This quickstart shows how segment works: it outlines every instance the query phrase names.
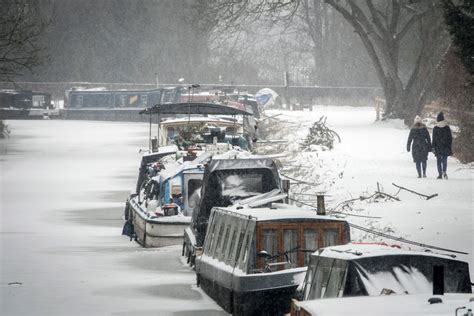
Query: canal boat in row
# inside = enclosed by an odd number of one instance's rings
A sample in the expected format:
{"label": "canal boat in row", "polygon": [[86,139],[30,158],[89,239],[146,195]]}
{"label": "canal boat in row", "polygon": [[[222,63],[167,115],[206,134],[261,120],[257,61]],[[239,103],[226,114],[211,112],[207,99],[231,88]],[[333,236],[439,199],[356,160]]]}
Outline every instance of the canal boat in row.
{"label": "canal boat in row", "polygon": [[[237,151],[242,151],[242,147],[247,149],[242,127],[239,131],[235,115],[251,115],[252,111],[247,111],[244,106],[203,102],[199,103],[160,104],[144,110],[143,114],[150,114],[150,131],[149,152],[142,157],[136,189],[126,202],[124,234],[129,235],[145,247],[159,247],[177,244],[181,244],[184,229],[189,226],[194,209],[200,204],[199,199],[205,163],[214,155],[222,154],[230,150]],[[152,114],[163,115],[188,116],[182,117],[168,118],[162,122],[158,119],[158,135],[152,139]],[[235,116],[231,118],[202,116],[218,114]]]}
{"label": "canal boat in row", "polygon": [[188,258],[188,262],[193,265],[197,254],[201,253],[205,238],[212,207],[226,207],[248,198],[282,188],[282,181],[279,175],[277,167],[274,160],[265,156],[254,155],[244,151],[238,152],[230,152],[220,155],[213,156],[204,169],[203,184],[201,191],[201,198],[198,208],[193,212],[191,225],[184,232],[183,254]]}
{"label": "canal boat in row", "polygon": [[[439,312],[442,304],[435,306],[429,306],[428,298],[437,295],[436,303],[446,299],[444,294],[453,299],[458,295],[458,301],[463,300],[468,303],[468,296],[472,297],[472,284],[470,278],[468,263],[455,259],[453,255],[449,255],[407,250],[383,244],[361,244],[351,243],[346,245],[323,248],[312,254],[307,273],[301,288],[300,301],[293,300],[291,316],[329,315],[328,310],[333,313],[342,312],[341,306],[345,307],[345,314],[350,315],[371,314],[375,311],[374,304],[378,306],[380,314],[391,313],[389,308],[398,302],[402,304],[413,302],[398,309],[400,315],[421,315],[444,314]],[[380,298],[389,294],[391,298]],[[448,314],[454,313],[454,308]]]}
{"label": "canal boat in row", "polygon": [[347,221],[317,214],[314,210],[302,209],[295,206],[281,203],[287,196],[277,189],[270,192],[248,199],[229,207],[213,207],[210,217],[202,253],[196,257],[196,271],[198,285],[226,311],[235,315],[280,315],[289,312],[291,300],[295,295],[297,287],[303,282],[311,253],[322,247],[345,244],[350,241],[350,231]]}
{"label": "canal boat in row", "polygon": [[204,170],[203,163],[209,155],[204,155],[199,157],[192,161],[183,161],[172,164],[168,164],[140,188],[140,192],[134,196],[129,201],[130,219],[133,223],[136,239],[143,247],[162,247],[181,243],[184,229],[189,226],[192,212],[199,200],[197,192],[201,187],[203,171]]}

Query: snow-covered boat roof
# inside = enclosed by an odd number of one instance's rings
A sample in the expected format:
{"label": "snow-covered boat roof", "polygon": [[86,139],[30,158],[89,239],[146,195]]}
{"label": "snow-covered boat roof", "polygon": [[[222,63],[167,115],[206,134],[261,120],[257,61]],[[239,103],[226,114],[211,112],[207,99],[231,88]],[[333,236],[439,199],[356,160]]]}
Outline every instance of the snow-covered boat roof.
{"label": "snow-covered boat roof", "polygon": [[159,172],[158,175],[153,178],[155,181],[159,181],[161,177],[163,182],[168,179],[172,178],[179,174],[187,171],[196,170],[200,170],[204,173],[204,166],[202,165],[204,161],[210,158],[211,154],[209,153],[203,153],[195,159],[191,161],[185,161],[182,163],[171,164],[167,164],[164,169]]}
{"label": "snow-covered boat roof", "polygon": [[[447,294],[440,296],[435,296],[428,294],[415,294],[411,295],[399,294],[400,295],[367,296],[355,297],[333,298],[321,300],[313,300],[297,302],[297,306],[303,308],[312,315],[324,316],[335,315],[372,315],[415,316],[428,315],[449,316],[453,315],[456,308],[464,306],[467,308],[459,311],[462,316],[467,310],[473,308],[473,302],[470,302],[470,298],[474,297],[473,294]],[[433,297],[437,297],[441,299],[443,303],[431,304],[427,301]]]}
{"label": "snow-covered boat roof", "polygon": [[247,151],[239,150],[234,149],[221,154],[215,155],[213,156],[213,160],[220,160],[231,159],[235,160],[244,159],[250,159],[248,160],[255,159],[253,160],[260,159],[264,159],[268,160],[273,161],[272,159],[266,156],[254,154]]}
{"label": "snow-covered boat roof", "polygon": [[236,122],[229,119],[224,119],[219,117],[213,116],[209,117],[195,116],[190,116],[192,117],[166,119],[166,120],[160,122],[161,125],[183,124],[187,124],[189,122],[198,123],[202,122],[211,123],[225,123],[230,125],[235,124],[236,124]]}
{"label": "snow-covered boat roof", "polygon": [[239,216],[250,217],[254,218],[258,221],[291,220],[289,219],[302,220],[328,220],[345,222],[345,220],[327,216],[317,215],[315,210],[302,209],[296,206],[280,203],[273,203],[271,208],[269,207],[253,208],[246,206],[235,205],[227,208],[215,208],[218,210],[232,214],[233,213]]}
{"label": "snow-covered boat roof", "polygon": [[169,114],[173,115],[178,114],[196,114],[203,115],[207,114],[222,115],[254,115],[251,109],[246,107],[245,105],[237,102],[220,103],[200,102],[190,102],[188,103],[181,103],[159,104],[152,107],[147,108],[139,112],[141,114]]}
{"label": "snow-covered boat roof", "polygon": [[0,93],[9,94],[15,95],[20,93],[21,91],[9,89],[0,89]]}
{"label": "snow-covered boat roof", "polygon": [[160,155],[165,154],[172,154],[179,150],[178,149],[176,145],[172,145],[170,146],[163,146],[159,148],[158,147],[158,152],[148,152],[143,154],[143,157],[147,157]]}
{"label": "snow-covered boat roof", "polygon": [[377,257],[397,255],[424,256],[436,257],[446,259],[453,259],[445,255],[429,252],[424,252],[412,250],[405,250],[397,247],[379,244],[366,244],[351,243],[343,245],[328,247],[314,253],[313,255],[318,256],[346,260],[354,260],[371,257]]}

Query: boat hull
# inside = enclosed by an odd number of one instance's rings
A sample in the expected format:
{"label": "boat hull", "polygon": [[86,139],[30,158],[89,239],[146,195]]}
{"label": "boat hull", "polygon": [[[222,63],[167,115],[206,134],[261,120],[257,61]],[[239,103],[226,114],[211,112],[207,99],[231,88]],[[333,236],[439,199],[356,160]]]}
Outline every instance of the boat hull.
{"label": "boat hull", "polygon": [[299,283],[293,281],[305,274],[307,268],[300,268],[272,273],[248,274],[240,275],[220,269],[214,265],[204,262],[197,258],[196,261],[196,270],[198,283],[202,289],[222,307],[225,311],[234,315],[282,315],[290,312],[291,299],[295,297],[296,291]]}
{"label": "boat hull", "polygon": [[183,238],[184,230],[189,226],[190,218],[185,216],[181,221],[162,221],[155,219],[149,219],[144,216],[140,207],[135,201],[131,200],[130,211],[130,215],[134,228],[138,243],[145,247],[162,247],[174,245],[181,245],[183,242]]}
{"label": "boat hull", "polygon": [[295,297],[297,285],[287,286],[286,287],[263,290],[245,291],[234,291],[208,278],[200,276],[199,278],[201,288],[222,307],[225,311],[234,315],[283,315],[290,312],[291,299]]}

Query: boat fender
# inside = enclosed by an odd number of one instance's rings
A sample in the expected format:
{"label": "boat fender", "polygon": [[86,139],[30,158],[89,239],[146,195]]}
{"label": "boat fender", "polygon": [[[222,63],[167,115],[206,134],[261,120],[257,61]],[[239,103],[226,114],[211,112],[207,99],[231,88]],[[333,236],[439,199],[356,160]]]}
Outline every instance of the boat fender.
{"label": "boat fender", "polygon": [[122,231],[122,235],[124,235],[130,237],[130,241],[135,240],[135,241],[137,240],[137,236],[135,230],[134,231],[134,226],[131,219],[128,219],[125,223]]}

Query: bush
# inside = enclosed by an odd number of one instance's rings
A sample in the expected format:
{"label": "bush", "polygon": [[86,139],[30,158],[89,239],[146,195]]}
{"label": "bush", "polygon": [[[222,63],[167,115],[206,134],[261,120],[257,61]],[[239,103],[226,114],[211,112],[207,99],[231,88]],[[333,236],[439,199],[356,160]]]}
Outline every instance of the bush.
{"label": "bush", "polygon": [[2,121],[0,119],[0,138],[5,138],[9,136],[10,132],[9,128],[8,130],[8,125],[7,125]]}
{"label": "bush", "polygon": [[340,138],[338,134],[334,131],[330,129],[326,126],[326,122],[327,118],[323,115],[318,121],[314,123],[312,127],[310,127],[309,132],[304,141],[300,146],[304,150],[308,148],[312,145],[317,145],[321,146],[325,149],[331,150],[334,146],[334,141],[337,139],[340,143]]}

